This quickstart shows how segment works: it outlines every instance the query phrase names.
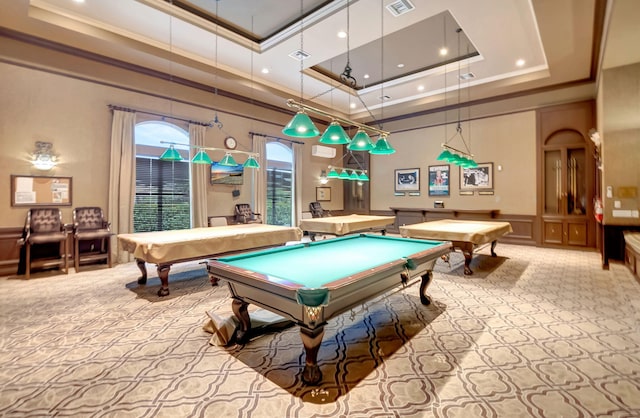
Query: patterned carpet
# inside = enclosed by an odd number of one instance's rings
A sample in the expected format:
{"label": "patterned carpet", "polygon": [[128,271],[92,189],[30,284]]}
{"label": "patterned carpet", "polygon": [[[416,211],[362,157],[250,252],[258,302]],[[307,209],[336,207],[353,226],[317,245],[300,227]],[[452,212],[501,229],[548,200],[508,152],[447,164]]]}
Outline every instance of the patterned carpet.
{"label": "patterned carpet", "polygon": [[0,307],[0,416],[25,417],[383,417],[640,417],[640,286],[622,264],[612,264],[609,271],[602,270],[598,253],[498,245],[496,258],[489,257],[487,247],[472,261],[473,277],[464,277],[461,253],[452,254],[451,265],[438,261],[429,293],[434,303],[427,307],[420,304],[417,285],[392,292],[329,321],[318,358],[324,376],[320,386],[302,385],[299,373],[305,357],[297,327],[264,334],[244,346],[223,347],[209,344],[211,335],[203,330],[210,310],[225,317],[232,316],[227,286],[211,287],[202,266],[195,262],[175,265],[170,276],[171,296],[162,299],[156,296],[159,280],[152,277],[145,288],[135,284],[139,271],[133,262],[107,269],[97,265],[77,274],[37,273],[28,282],[18,277],[0,278],[0,290],[5,297]]}

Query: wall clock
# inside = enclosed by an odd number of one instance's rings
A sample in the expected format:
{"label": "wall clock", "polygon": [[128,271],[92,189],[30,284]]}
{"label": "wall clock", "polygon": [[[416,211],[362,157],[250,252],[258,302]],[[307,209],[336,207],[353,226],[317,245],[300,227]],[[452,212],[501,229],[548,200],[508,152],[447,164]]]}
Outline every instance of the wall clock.
{"label": "wall clock", "polygon": [[226,137],[224,141],[224,146],[228,149],[235,149],[237,146],[237,142],[235,138],[230,136],[228,137]]}

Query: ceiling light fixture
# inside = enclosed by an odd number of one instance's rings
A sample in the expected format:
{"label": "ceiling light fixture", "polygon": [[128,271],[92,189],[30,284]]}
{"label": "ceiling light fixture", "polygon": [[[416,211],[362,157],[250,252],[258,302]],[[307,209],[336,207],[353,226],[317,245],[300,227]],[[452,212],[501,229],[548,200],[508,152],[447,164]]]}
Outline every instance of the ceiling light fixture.
{"label": "ceiling light fixture", "polygon": [[205,164],[212,165],[212,160],[205,151],[224,151],[225,154],[218,164],[225,166],[237,166],[238,164],[231,154],[242,154],[248,156],[247,160],[243,163],[243,167],[255,169],[261,167],[257,161],[258,153],[236,150],[229,150],[221,148],[192,145],[188,145],[179,143],[164,141],[160,141],[161,144],[169,145],[169,148],[161,155],[160,160],[169,161],[181,161],[182,158],[175,146],[180,146],[194,148],[198,150],[191,162],[195,164]]}

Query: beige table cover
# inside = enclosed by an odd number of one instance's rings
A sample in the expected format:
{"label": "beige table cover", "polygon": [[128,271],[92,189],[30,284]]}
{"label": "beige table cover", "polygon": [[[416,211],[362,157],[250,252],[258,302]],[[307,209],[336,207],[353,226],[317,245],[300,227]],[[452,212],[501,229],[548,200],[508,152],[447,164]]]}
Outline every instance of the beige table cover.
{"label": "beige table cover", "polygon": [[512,232],[512,228],[510,222],[484,221],[460,220],[438,220],[403,226],[399,227],[402,237],[417,238],[444,241],[459,241],[470,242],[476,245],[481,245],[498,239],[508,233]]}
{"label": "beige table cover", "polygon": [[300,223],[300,227],[303,231],[307,231],[317,233],[325,233],[335,235],[343,235],[375,228],[384,228],[385,226],[393,224],[395,220],[395,216],[379,216],[351,214],[353,215],[335,216],[320,218],[302,219]]}
{"label": "beige table cover", "polygon": [[300,241],[302,237],[302,232],[299,228],[261,224],[241,224],[225,226],[196,228],[191,229],[124,234],[118,234],[120,244],[124,250],[130,252],[135,257],[150,263],[158,264],[206,257],[229,252],[246,250],[263,247],[281,245],[291,241]]}

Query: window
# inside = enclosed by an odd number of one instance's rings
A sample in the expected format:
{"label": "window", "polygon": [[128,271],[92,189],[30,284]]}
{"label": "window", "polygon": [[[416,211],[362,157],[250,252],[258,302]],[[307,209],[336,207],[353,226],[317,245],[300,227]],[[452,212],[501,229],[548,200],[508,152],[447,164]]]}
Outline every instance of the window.
{"label": "window", "polygon": [[266,223],[274,225],[291,226],[293,217],[293,201],[292,150],[284,144],[277,142],[270,142],[266,144],[267,152],[267,163],[266,174],[267,178],[266,213]]}
{"label": "window", "polygon": [[[136,187],[134,207],[134,232],[143,232],[182,229],[190,228],[190,181],[188,153],[189,134],[179,127],[170,123],[153,121],[138,123],[135,129],[136,151]],[[186,160],[176,162],[172,161],[163,161],[158,158],[167,147],[160,140],[185,144],[184,148],[176,146]]]}

